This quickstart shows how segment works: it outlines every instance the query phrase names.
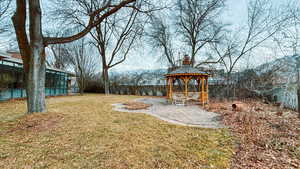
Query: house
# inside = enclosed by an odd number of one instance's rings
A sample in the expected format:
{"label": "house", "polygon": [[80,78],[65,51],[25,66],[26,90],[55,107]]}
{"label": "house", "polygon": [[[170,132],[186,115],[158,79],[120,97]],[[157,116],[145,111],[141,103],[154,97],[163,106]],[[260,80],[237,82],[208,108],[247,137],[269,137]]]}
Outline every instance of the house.
{"label": "house", "polygon": [[[5,100],[18,98],[22,98],[26,97],[26,92],[25,88],[24,79],[23,66],[21,57],[19,53],[14,51],[8,51],[6,52],[0,51],[0,101]],[[74,91],[74,86],[71,84],[74,84],[74,74],[72,73],[57,69],[47,66],[46,73],[45,92],[46,96],[50,96],[67,95]]]}

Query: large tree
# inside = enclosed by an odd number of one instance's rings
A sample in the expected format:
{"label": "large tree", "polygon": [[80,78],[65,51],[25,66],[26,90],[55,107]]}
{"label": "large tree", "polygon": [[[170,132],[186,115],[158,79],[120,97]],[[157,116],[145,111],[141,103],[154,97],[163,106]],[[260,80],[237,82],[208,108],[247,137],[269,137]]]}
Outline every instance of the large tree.
{"label": "large tree", "polygon": [[11,11],[9,11],[10,7],[9,9],[12,0],[0,0],[0,19],[1,23],[0,28],[0,34],[4,32],[5,32],[5,31],[7,27],[7,22],[6,18],[7,19],[9,15],[7,14]]}
{"label": "large tree", "polygon": [[63,70],[75,72],[77,82],[80,94],[83,95],[84,91],[86,88],[88,83],[91,79],[95,77],[96,70],[97,66],[97,59],[95,56],[96,51],[94,49],[88,41],[87,38],[84,37],[80,39],[71,43],[53,45],[49,46],[50,52],[51,50],[51,55],[52,57],[47,60],[47,64],[52,67]]}
{"label": "large tree", "polygon": [[110,84],[109,83],[109,69],[113,68],[113,67],[118,65],[125,61],[128,55],[133,48],[135,43],[138,41],[141,34],[142,36],[143,26],[137,22],[138,11],[132,10],[127,13],[129,14],[123,13],[117,14],[110,18],[108,18],[101,24],[96,26],[95,31],[92,31],[91,34],[93,38],[92,42],[97,49],[101,59],[102,63],[102,77],[104,84],[105,94],[110,94],[109,88]]}
{"label": "large tree", "polygon": [[290,18],[289,19],[286,23],[285,29],[281,30],[274,38],[275,43],[276,41],[277,46],[276,46],[283,55],[288,55],[292,54],[294,55],[299,54],[300,48],[300,2],[298,1],[290,1],[292,2],[283,8],[287,11]]}
{"label": "large tree", "polygon": [[[91,42],[96,48],[101,59],[102,78],[104,83],[105,93],[109,95],[109,70],[114,67],[124,62],[141,36],[143,31],[144,24],[143,23],[147,17],[141,14],[151,14],[152,11],[160,9],[161,8],[154,8],[151,4],[146,2],[143,8],[141,8],[143,4],[141,0],[137,2],[134,2],[131,6],[127,6],[128,8],[117,13],[108,18],[104,19],[102,23],[96,26],[90,33],[92,38]],[[84,26],[84,21],[82,20],[82,16],[88,15],[88,11],[92,11],[104,1],[100,0],[96,0],[92,1],[86,0],[81,0],[81,4],[84,8],[86,12],[79,13],[74,9],[72,7],[68,9],[60,9],[58,13],[65,18],[64,22],[71,22],[80,27]]]}
{"label": "large tree", "polygon": [[67,45],[65,44],[57,44],[55,45],[50,45],[49,47],[51,54],[52,58],[47,58],[46,62],[48,66],[50,66],[58,69],[65,70],[67,69],[70,64],[70,60],[69,56],[70,54],[67,48]]}
{"label": "large tree", "polygon": [[149,43],[154,49],[158,49],[160,51],[161,55],[161,60],[163,61],[167,61],[168,65],[171,67],[175,67],[176,65],[176,59],[174,55],[175,50],[174,49],[174,43],[173,38],[174,32],[172,32],[171,26],[168,25],[161,16],[151,17],[151,22],[147,35]]}
{"label": "large tree", "polygon": [[163,13],[157,13],[155,17],[152,18],[152,23],[148,30],[148,34],[150,45],[155,48],[159,50],[162,54],[162,60],[167,62],[172,67],[176,67],[176,63],[179,58],[176,58],[175,52],[181,53],[186,52],[191,58],[192,65],[195,66],[196,58],[199,54],[200,49],[204,48],[207,44],[211,43],[215,43],[220,37],[222,29],[223,31],[224,24],[218,20],[224,6],[224,0],[201,0],[203,1],[195,0],[180,0],[174,2],[172,7],[168,10]]}
{"label": "large tree", "polygon": [[242,29],[233,31],[227,32],[220,42],[211,44],[212,50],[214,55],[217,56],[216,61],[211,63],[219,63],[224,67],[226,74],[227,84],[228,90],[230,85],[231,80],[231,75],[240,60],[246,56],[251,54],[254,50],[260,47],[282,29],[289,17],[285,12],[275,8],[269,0],[250,0],[248,6],[248,14],[247,23]]}
{"label": "large tree", "polygon": [[192,66],[194,66],[196,61],[196,57],[200,49],[204,47],[207,43],[215,43],[219,38],[220,33],[224,26],[224,25],[216,19],[218,19],[223,8],[225,0],[180,0],[177,4],[178,13],[178,18],[176,18],[177,22],[178,29],[178,33],[182,36],[183,40],[189,49],[191,60]]}
{"label": "large tree", "polygon": [[97,61],[95,61],[96,58],[94,48],[87,42],[86,38],[83,38],[79,40],[72,43],[72,44],[68,45],[68,49],[70,65],[75,72],[77,78],[77,82],[79,89],[80,94],[83,95],[85,88],[86,90],[87,82],[95,75],[97,68]]}
{"label": "large tree", "polygon": [[[89,11],[88,19],[87,23],[83,29],[76,34],[65,37],[44,37],[43,30],[42,17],[44,16],[42,13],[40,0],[16,0],[16,11],[12,18],[14,26],[20,53],[22,57],[26,83],[27,101],[27,113],[42,112],[46,112],[45,95],[45,71],[46,67],[45,62],[45,47],[52,44],[68,43],[81,38],[90,32],[93,28],[101,23],[104,19],[117,12],[123,7],[128,6],[137,0],[133,0],[111,1],[112,0],[105,1],[93,11]],[[28,21],[29,26],[26,25]]]}

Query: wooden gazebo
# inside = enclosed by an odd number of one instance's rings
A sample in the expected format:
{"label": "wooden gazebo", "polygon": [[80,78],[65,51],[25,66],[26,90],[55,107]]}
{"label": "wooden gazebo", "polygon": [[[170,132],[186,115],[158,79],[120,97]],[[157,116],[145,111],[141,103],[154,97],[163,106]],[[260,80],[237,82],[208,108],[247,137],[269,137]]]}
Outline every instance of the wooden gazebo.
{"label": "wooden gazebo", "polygon": [[[202,103],[203,105],[207,103],[208,103],[208,80],[209,74],[205,72],[203,72],[191,66],[189,57],[187,55],[184,57],[183,64],[181,67],[176,69],[165,75],[167,81],[166,85],[167,93],[167,97],[171,102],[176,104],[179,102],[185,105],[188,101],[196,101]],[[181,90],[184,90],[180,92],[175,92],[174,90],[175,86],[174,83],[180,81],[181,84],[183,84]],[[193,87],[198,91],[190,92],[189,90],[190,81],[194,80],[198,83],[192,83],[196,86]]]}

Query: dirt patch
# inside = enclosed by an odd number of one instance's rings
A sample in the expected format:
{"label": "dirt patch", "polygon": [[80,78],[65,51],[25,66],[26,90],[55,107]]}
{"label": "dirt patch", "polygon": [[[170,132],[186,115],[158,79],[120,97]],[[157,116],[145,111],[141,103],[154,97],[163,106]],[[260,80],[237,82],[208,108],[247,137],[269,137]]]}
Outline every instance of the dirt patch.
{"label": "dirt patch", "polygon": [[39,114],[27,115],[20,119],[17,123],[16,127],[14,127],[8,132],[14,132],[22,130],[32,131],[36,132],[47,131],[52,130],[57,127],[58,123],[63,119],[62,115],[55,114],[51,113],[41,113],[43,114]]}
{"label": "dirt patch", "polygon": [[[242,101],[244,102],[228,101],[223,102],[217,101],[211,101],[210,104],[205,107],[207,110],[220,113],[223,117],[223,123],[231,127],[231,130],[235,135],[238,140],[238,145],[236,148],[236,153],[232,163],[232,168],[265,168],[292,169],[300,168],[300,121],[297,117],[297,112],[286,109],[281,109],[276,106],[252,100],[253,101]],[[237,111],[232,110],[232,104],[236,104],[240,109]]]}
{"label": "dirt patch", "polygon": [[128,110],[141,110],[146,109],[152,106],[152,104],[148,104],[139,102],[126,102],[122,104],[126,106],[124,108]]}

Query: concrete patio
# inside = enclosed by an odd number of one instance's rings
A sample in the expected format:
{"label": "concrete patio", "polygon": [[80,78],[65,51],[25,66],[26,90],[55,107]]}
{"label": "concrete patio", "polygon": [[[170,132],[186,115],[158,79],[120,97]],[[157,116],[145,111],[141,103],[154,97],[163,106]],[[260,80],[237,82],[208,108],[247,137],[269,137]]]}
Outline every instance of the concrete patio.
{"label": "concrete patio", "polygon": [[143,113],[151,115],[168,122],[181,125],[197,127],[210,128],[221,128],[225,127],[221,124],[220,119],[221,117],[217,114],[212,112],[208,112],[204,110],[198,105],[191,105],[185,106],[173,105],[169,103],[167,103],[166,99],[162,98],[141,98],[143,99],[138,99],[134,101],[141,102],[148,104],[152,104],[152,106],[147,109],[141,110],[128,110],[124,108],[125,106],[121,103],[113,104],[114,108],[114,110],[122,112]]}

